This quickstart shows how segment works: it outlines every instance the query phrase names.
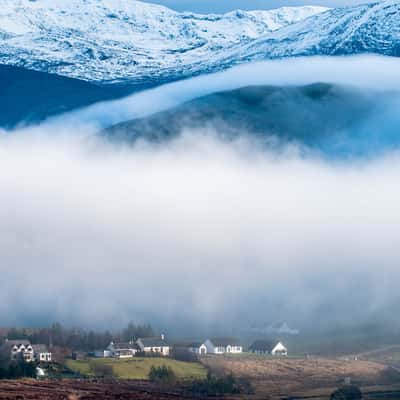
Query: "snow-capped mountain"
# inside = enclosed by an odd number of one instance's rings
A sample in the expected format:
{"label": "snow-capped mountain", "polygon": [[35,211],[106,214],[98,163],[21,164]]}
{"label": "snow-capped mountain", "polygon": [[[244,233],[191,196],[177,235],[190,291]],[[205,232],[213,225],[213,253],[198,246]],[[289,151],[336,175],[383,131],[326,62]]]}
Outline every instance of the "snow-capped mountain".
{"label": "snow-capped mountain", "polygon": [[[299,22],[293,25],[284,27],[250,43],[240,47],[228,54],[226,60],[229,64],[262,59],[293,56],[324,55],[341,55],[365,53],[376,53],[393,56],[400,56],[400,1],[389,0],[376,3],[353,7],[333,9]],[[221,64],[221,57],[218,57],[218,64]]]}
{"label": "snow-capped mountain", "polygon": [[186,66],[196,64],[200,60],[206,61],[211,56],[240,45],[247,44],[271,32],[327,10],[321,7],[288,7],[270,11],[255,11],[251,12],[237,11],[222,15],[202,15],[190,13],[179,13],[162,6],[131,0],[0,0],[0,63],[93,81],[135,80],[145,79],[152,75],[159,76],[176,71],[185,74]]}
{"label": "snow-capped mountain", "polygon": [[202,15],[190,13],[179,13],[162,6],[130,0],[0,0],[0,64],[7,64],[95,82],[109,82],[128,81],[132,83],[174,79],[217,70],[248,61],[292,56],[357,54],[364,52],[400,56],[400,0],[390,0],[364,5],[331,9],[316,7],[283,8],[270,11],[237,11],[222,15]]}
{"label": "snow-capped mountain", "polygon": [[[238,45],[209,57],[207,64],[207,71],[215,71],[246,62],[278,58],[318,55],[344,55],[366,53],[373,53],[400,57],[400,0],[386,0],[380,2],[350,7],[331,9],[266,34],[262,38],[256,39],[248,43]],[[204,68],[203,61],[187,66],[187,75],[200,73]]]}

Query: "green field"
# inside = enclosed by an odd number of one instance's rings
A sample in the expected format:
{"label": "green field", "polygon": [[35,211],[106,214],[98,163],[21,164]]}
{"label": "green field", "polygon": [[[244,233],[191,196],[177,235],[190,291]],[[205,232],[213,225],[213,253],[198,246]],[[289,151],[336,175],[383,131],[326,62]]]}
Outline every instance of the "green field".
{"label": "green field", "polygon": [[147,379],[151,367],[165,365],[172,368],[178,379],[187,380],[205,378],[207,374],[206,369],[199,363],[178,361],[167,358],[148,358],[137,357],[123,360],[115,359],[97,359],[93,358],[83,361],[67,360],[66,366],[73,371],[85,376],[93,376],[90,365],[93,363],[107,364],[112,366],[115,377],[122,379]]}

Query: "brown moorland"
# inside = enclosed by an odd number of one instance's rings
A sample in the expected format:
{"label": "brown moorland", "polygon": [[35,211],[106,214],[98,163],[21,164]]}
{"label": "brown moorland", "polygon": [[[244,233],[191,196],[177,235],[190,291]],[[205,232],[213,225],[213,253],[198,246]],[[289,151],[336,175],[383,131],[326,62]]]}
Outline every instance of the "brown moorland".
{"label": "brown moorland", "polygon": [[236,377],[247,378],[252,384],[256,392],[256,398],[300,396],[323,394],[331,393],[335,389],[344,384],[346,380],[365,388],[393,384],[399,381],[400,374],[396,372],[397,380],[393,376],[393,371],[385,364],[372,361],[349,359],[307,358],[275,358],[247,355],[233,356],[220,357],[210,356],[203,359],[204,364],[217,374],[233,373]]}

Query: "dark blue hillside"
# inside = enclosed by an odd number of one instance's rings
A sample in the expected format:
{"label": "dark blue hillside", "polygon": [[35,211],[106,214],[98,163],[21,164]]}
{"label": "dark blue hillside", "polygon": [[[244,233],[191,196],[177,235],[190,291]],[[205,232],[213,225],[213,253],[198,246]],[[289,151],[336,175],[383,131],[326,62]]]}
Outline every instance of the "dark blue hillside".
{"label": "dark blue hillside", "polygon": [[83,81],[11,66],[0,65],[0,128],[12,128],[19,124],[28,124],[40,121],[50,116],[68,111],[100,101],[118,98],[133,92],[139,88],[130,86],[102,86]]}
{"label": "dark blue hillside", "polygon": [[364,91],[327,84],[315,84],[301,87],[276,87],[264,86],[248,87],[231,91],[217,93],[190,101],[175,108],[140,119],[124,122],[104,130],[103,134],[113,140],[134,141],[139,138],[155,142],[162,142],[186,132],[198,134],[211,131],[225,139],[230,140],[244,135],[256,137],[268,147],[280,147],[289,143],[296,144],[321,152],[329,156],[339,157],[373,155],[389,149],[400,148],[400,117],[397,111],[399,95],[391,93]]}

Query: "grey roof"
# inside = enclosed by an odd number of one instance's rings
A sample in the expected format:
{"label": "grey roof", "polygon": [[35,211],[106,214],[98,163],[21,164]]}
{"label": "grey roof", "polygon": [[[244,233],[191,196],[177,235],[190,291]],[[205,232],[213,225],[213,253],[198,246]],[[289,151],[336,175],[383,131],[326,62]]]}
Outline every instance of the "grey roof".
{"label": "grey roof", "polygon": [[250,351],[256,351],[271,352],[274,348],[279,342],[279,340],[257,340],[253,342],[253,343],[249,348]]}
{"label": "grey roof", "polygon": [[120,356],[123,355],[132,355],[132,349],[117,349],[116,351]]}
{"label": "grey roof", "polygon": [[214,346],[219,347],[225,347],[229,345],[234,346],[240,346],[240,344],[238,340],[234,338],[211,338],[213,339],[209,339]]}
{"label": "grey roof", "polygon": [[33,344],[32,347],[35,353],[49,353],[49,350],[47,346],[43,344]]}
{"label": "grey roof", "polygon": [[115,342],[114,341],[113,346],[116,351],[127,350],[137,349],[137,347],[135,343],[131,342]]}
{"label": "grey roof", "polygon": [[169,347],[169,346],[168,342],[160,337],[150,337],[148,338],[141,338],[139,339],[143,346],[146,347]]}

